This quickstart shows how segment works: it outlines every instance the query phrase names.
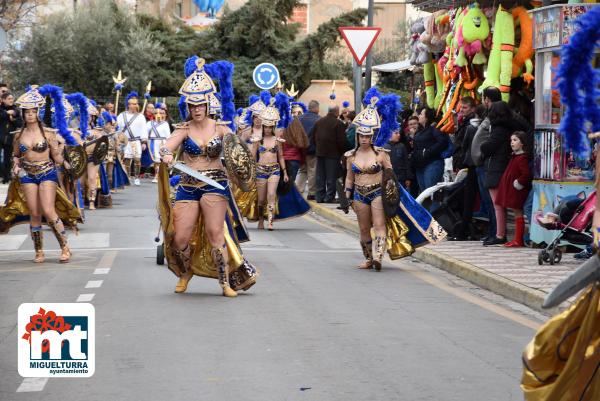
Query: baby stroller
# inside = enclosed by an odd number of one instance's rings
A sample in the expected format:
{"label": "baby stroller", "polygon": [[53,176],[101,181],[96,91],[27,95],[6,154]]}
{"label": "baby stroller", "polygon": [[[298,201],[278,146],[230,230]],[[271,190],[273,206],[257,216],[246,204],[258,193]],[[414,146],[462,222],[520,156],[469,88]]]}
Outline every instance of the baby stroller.
{"label": "baby stroller", "polygon": [[543,216],[536,216],[537,223],[542,227],[549,230],[560,230],[560,232],[553,241],[538,253],[538,264],[543,265],[545,261],[551,265],[560,263],[562,256],[562,252],[558,246],[561,241],[566,241],[574,245],[590,245],[593,241],[593,236],[591,233],[591,227],[596,204],[596,193],[594,190],[585,200],[577,197],[569,197],[560,202],[558,206],[554,209],[553,213],[547,213]]}
{"label": "baby stroller", "polygon": [[[462,224],[463,200],[463,192],[466,185],[465,179],[467,169],[462,169],[457,175],[454,182],[445,182],[439,183],[423,191],[417,198],[417,202],[429,210],[433,218],[447,231],[449,236],[452,237],[457,235]],[[478,238],[486,230],[485,223],[473,218],[467,233],[472,238]]]}

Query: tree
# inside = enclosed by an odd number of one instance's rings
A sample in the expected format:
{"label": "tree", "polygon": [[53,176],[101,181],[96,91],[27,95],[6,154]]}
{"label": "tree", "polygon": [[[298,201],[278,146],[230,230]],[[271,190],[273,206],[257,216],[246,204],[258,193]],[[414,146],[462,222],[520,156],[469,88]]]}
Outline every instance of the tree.
{"label": "tree", "polygon": [[80,91],[91,97],[104,97],[112,91],[113,82],[111,78],[120,69],[128,79],[125,85],[125,91],[132,90],[143,91],[147,82],[153,75],[158,63],[163,60],[163,49],[160,43],[156,41],[150,31],[133,20],[114,1],[92,1],[85,7],[79,7],[74,13],[58,13],[49,16],[45,24],[34,26],[29,37],[18,50],[14,48],[9,51],[7,66],[14,85],[22,87],[28,84],[54,83],[63,86],[66,92]]}
{"label": "tree", "polygon": [[29,26],[34,13],[39,6],[47,4],[47,0],[0,0],[0,25],[4,30],[9,31],[24,26]]}

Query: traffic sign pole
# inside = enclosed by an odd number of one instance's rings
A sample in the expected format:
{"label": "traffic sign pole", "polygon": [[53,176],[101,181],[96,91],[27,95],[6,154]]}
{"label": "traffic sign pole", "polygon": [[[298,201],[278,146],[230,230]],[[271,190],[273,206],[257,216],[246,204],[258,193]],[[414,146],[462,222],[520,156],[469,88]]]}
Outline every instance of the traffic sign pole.
{"label": "traffic sign pole", "polygon": [[354,94],[354,107],[357,114],[362,110],[362,67],[353,59],[353,72]]}

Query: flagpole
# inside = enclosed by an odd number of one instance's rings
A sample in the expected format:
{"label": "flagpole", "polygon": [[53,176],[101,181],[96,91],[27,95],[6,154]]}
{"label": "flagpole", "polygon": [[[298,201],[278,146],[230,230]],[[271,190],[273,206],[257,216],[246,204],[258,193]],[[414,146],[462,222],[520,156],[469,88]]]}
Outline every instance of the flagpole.
{"label": "flagpole", "polygon": [[145,111],[148,101],[149,95],[150,97],[151,85],[151,81],[149,81],[146,87],[146,91],[144,95],[144,100],[143,107],[141,113],[143,115]]}

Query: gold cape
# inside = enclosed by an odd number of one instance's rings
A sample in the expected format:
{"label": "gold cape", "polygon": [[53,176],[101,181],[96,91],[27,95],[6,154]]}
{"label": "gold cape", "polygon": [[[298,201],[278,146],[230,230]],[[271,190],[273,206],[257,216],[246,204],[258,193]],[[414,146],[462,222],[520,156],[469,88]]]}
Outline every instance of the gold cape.
{"label": "gold cape", "polygon": [[[168,167],[162,162],[159,171],[158,189],[159,193],[158,206],[161,224],[164,236],[164,251],[168,267],[176,276],[180,276],[181,272],[177,264],[172,243],[175,233],[173,220],[172,205],[173,200],[170,191]],[[239,242],[235,232],[232,236],[225,221],[225,242],[229,257],[228,262],[228,267],[230,286],[235,290],[248,290],[256,281],[258,272],[244,257],[239,246]],[[218,273],[211,256],[211,246],[206,237],[201,212],[190,242],[191,252],[191,268],[193,273],[199,276],[218,279]],[[232,225],[237,223],[232,218],[233,212],[230,208],[227,213]]]}
{"label": "gold cape", "polygon": [[406,236],[409,231],[408,227],[398,215],[391,218],[386,218],[387,243],[386,246],[389,257],[393,260],[402,258],[410,255],[414,252],[414,248]]}
{"label": "gold cape", "polygon": [[[13,179],[10,184],[8,190],[6,205],[0,207],[0,234],[4,234],[8,232],[10,228],[18,224],[28,223],[28,220],[19,220],[18,217],[29,216],[29,211],[26,204],[25,198],[19,179]],[[83,221],[80,211],[68,198],[64,191],[57,185],[56,190],[55,208],[58,215],[66,227],[77,230],[77,224]]]}
{"label": "gold cape", "polygon": [[526,401],[600,401],[600,284],[595,283],[583,292],[570,308],[546,322],[527,346],[523,354],[524,371],[522,376],[521,385]]}

